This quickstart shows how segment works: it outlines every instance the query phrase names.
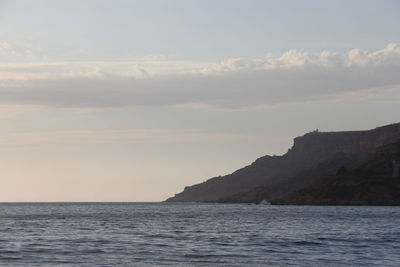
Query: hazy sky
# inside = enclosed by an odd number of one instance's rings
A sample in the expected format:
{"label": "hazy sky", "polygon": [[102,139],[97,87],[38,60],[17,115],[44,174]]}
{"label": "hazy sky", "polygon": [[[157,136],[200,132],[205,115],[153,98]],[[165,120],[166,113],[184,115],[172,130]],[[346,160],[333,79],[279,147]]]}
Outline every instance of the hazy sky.
{"label": "hazy sky", "polygon": [[160,201],[180,191],[184,187],[218,175],[227,174],[266,154],[283,154],[292,144],[292,138],[317,128],[322,131],[367,129],[400,121],[400,1],[290,1],[208,0],[78,1],[2,0],[0,4],[0,163],[1,174],[0,202],[11,201]]}

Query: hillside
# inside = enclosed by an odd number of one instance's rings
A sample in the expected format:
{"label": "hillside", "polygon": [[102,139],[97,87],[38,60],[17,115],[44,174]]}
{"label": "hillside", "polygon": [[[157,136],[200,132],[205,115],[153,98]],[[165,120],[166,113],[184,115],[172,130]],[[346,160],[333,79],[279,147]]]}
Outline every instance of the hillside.
{"label": "hillside", "polygon": [[381,148],[368,159],[355,168],[348,169],[344,167],[339,168],[335,174],[326,177],[317,181],[312,185],[303,189],[294,192],[282,198],[275,201],[276,204],[306,204],[319,205],[323,204],[336,205],[400,205],[400,178],[399,174],[400,162],[400,140],[393,144],[386,145]]}
{"label": "hillside", "polygon": [[[231,174],[212,178],[202,183],[186,187],[184,191],[165,201],[172,202],[225,202],[230,199],[234,202],[240,201],[236,197],[252,190],[267,190],[280,193],[271,197],[280,197],[294,190],[310,185],[316,179],[329,169],[333,170],[343,165],[351,165],[365,158],[379,147],[395,142],[400,136],[400,122],[366,131],[330,132],[321,132],[315,131],[295,138],[292,148],[285,154],[281,156],[263,156],[250,165],[236,171]],[[307,172],[313,172],[313,179],[308,178]],[[330,167],[324,170],[324,164]]]}

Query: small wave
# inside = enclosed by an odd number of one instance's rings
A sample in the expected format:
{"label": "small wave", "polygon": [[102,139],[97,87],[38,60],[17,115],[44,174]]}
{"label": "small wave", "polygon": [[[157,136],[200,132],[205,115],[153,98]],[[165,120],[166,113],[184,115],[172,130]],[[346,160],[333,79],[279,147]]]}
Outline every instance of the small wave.
{"label": "small wave", "polygon": [[0,260],[6,260],[11,261],[23,259],[20,257],[4,256],[1,256],[0,254]]}
{"label": "small wave", "polygon": [[250,257],[250,255],[244,254],[185,254],[184,257],[189,258],[232,258],[230,257],[236,258],[238,257],[242,258],[246,258]]}
{"label": "small wave", "polygon": [[297,242],[293,242],[293,244],[303,246],[315,246],[322,245],[324,244],[320,242],[308,241],[295,241]]}

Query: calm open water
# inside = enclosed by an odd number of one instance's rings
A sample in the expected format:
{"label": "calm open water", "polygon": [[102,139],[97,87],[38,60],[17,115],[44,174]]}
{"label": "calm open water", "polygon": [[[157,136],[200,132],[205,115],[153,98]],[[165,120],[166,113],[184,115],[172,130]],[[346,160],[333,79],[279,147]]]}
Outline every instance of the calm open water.
{"label": "calm open water", "polygon": [[135,203],[83,203],[77,204],[47,203],[45,204],[0,204],[0,266],[400,266],[400,207],[356,207],[278,206],[211,204]]}

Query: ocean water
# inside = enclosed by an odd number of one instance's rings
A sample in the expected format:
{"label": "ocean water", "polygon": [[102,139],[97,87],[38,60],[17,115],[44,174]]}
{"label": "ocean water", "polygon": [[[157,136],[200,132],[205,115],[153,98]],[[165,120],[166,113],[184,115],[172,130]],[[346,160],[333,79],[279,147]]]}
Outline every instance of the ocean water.
{"label": "ocean water", "polygon": [[40,204],[0,204],[0,266],[400,266],[400,207],[271,206],[249,205],[149,203],[44,203]]}

